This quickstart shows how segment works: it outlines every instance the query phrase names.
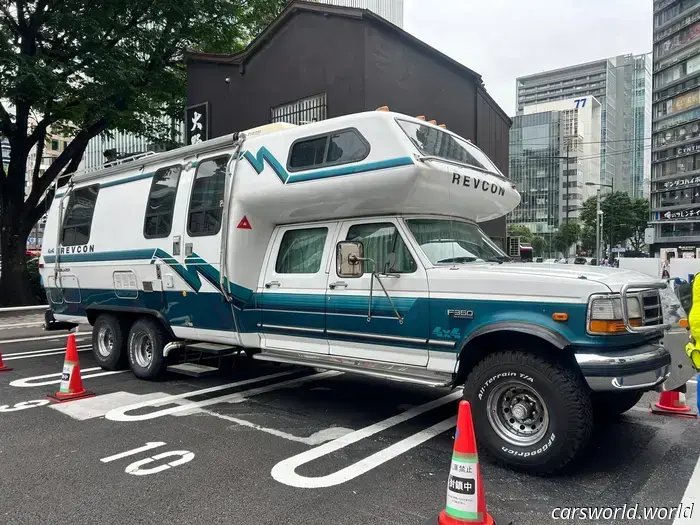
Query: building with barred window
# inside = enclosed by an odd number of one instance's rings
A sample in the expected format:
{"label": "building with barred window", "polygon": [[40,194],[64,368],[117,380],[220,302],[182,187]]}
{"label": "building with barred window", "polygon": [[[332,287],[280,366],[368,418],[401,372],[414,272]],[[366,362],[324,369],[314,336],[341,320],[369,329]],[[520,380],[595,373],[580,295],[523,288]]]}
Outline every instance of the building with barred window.
{"label": "building with barred window", "polygon": [[[370,10],[294,0],[243,52],[231,55],[191,53],[187,56],[188,91],[188,123],[195,122],[197,140],[215,137],[273,122],[289,122],[297,125],[386,106],[395,111],[436,120],[480,147],[504,174],[508,174],[508,137],[511,120],[487,92],[480,75],[431,47]],[[504,247],[507,220],[503,217],[481,225],[487,234]]]}

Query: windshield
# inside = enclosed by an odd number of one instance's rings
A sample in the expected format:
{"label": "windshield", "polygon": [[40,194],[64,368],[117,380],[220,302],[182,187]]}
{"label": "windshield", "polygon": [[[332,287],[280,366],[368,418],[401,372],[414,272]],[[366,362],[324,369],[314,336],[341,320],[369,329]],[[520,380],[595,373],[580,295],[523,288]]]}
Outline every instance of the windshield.
{"label": "windshield", "polygon": [[433,127],[403,120],[397,120],[398,124],[417,148],[426,155],[439,157],[469,165],[479,169],[502,175],[498,169],[484,153],[471,143],[452,134],[442,131],[438,128]]}
{"label": "windshield", "polygon": [[502,262],[511,260],[475,223],[445,219],[408,219],[406,222],[411,232],[422,250],[432,264],[466,263],[479,261],[494,262]]}

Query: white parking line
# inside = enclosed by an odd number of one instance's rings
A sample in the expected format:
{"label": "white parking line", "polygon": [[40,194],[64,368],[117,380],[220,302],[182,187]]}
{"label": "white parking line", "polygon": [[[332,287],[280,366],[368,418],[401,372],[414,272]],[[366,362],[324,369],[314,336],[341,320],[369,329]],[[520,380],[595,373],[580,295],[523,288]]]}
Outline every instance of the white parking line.
{"label": "white parking line", "polygon": [[693,512],[700,512],[700,508],[695,508],[696,503],[700,507],[700,459],[699,457],[693,473],[690,478],[684,494],[681,500],[681,503],[685,509],[691,508],[691,515],[686,517],[680,516],[674,520],[672,525],[692,524],[696,524],[700,523],[700,517],[693,515]]}
{"label": "white parking line", "polygon": [[[8,354],[3,354],[3,357],[11,357],[36,354],[50,352],[62,350],[65,351],[66,347],[58,347],[46,349],[36,350],[20,352],[16,352]],[[81,345],[76,348],[90,348],[92,345]]]}
{"label": "white parking line", "polygon": [[[67,338],[69,334],[63,334],[65,335],[60,335],[42,336],[25,338],[4,340],[0,340],[0,345],[5,344],[24,342],[28,342],[44,340],[52,340],[63,339]],[[91,334],[77,335],[76,333],[76,339],[83,339],[91,337]]]}
{"label": "white parking line", "polygon": [[456,425],[456,416],[451,417],[406,438],[355,463],[336,472],[321,477],[309,477],[300,475],[295,472],[297,468],[361,440],[383,431],[447,403],[452,402],[462,397],[462,391],[457,391],[384,420],[346,435],[329,443],[324,444],[282,461],[275,465],[271,471],[272,477],[279,482],[290,486],[302,488],[317,488],[335,486],[353,479],[413,448]]}
{"label": "white parking line", "polygon": [[173,403],[177,400],[233,388],[274,378],[287,376],[296,373],[293,371],[283,372],[249,379],[176,395],[165,396],[159,399],[151,400],[117,408],[105,414],[105,419],[116,421],[137,421],[151,419],[174,412],[205,406],[204,402],[210,404],[217,402],[225,397],[212,399],[197,403],[191,403],[170,409],[136,416],[130,416],[126,414],[127,412],[150,406],[156,406]]}
{"label": "white parking line", "polygon": [[333,440],[353,432],[353,430],[342,427],[330,427],[314,433],[308,437],[299,437],[286,432],[271,428],[266,427],[241,419],[207,410],[197,411],[209,415],[250,428],[292,441],[314,446]]}
{"label": "white parking line", "polygon": [[44,325],[43,321],[38,321],[36,322],[22,323],[8,324],[4,325],[0,325],[0,330],[6,330],[24,328],[35,327]]}
{"label": "white parking line", "polygon": [[[37,351],[37,353],[26,353],[18,355],[14,353],[15,357],[9,357],[5,358],[3,355],[3,361],[8,361],[22,359],[27,359],[48,356],[65,354],[66,350],[64,348],[59,351]],[[77,346],[77,352],[83,352],[91,350],[91,345],[84,346]]]}
{"label": "white parking line", "polygon": [[[56,384],[60,384],[62,373],[56,373],[43,375],[19,379],[13,381],[8,384],[11,386],[28,388]],[[87,372],[102,370],[101,367],[94,367],[81,370],[81,378],[86,379],[123,373],[128,372],[128,370],[110,371],[106,371],[94,374],[88,374]],[[57,377],[59,379],[39,382],[35,382],[36,380],[50,378],[54,378]]]}
{"label": "white parking line", "polygon": [[249,397],[287,387],[294,386],[307,382],[341,375],[342,372],[330,371],[307,376],[231,394],[198,402],[189,403],[145,414],[135,415],[129,415],[125,413],[144,407],[172,403],[176,400],[221,390],[291,375],[298,371],[287,371],[210,388],[206,389],[168,397],[153,401],[140,403],[113,410],[105,415],[106,419],[116,421],[140,421],[147,420],[220,403],[232,403],[243,402]]}

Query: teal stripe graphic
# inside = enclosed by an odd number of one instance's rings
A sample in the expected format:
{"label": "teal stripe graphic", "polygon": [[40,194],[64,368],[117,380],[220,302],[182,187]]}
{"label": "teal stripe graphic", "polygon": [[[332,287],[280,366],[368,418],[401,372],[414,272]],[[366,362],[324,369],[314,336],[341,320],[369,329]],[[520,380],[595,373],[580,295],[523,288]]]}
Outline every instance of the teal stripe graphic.
{"label": "teal stripe graphic", "polygon": [[299,173],[289,174],[282,165],[268,149],[263,145],[255,156],[249,151],[244,151],[243,156],[258,174],[261,174],[264,169],[265,161],[275,173],[282,183],[288,184],[322,179],[339,176],[362,173],[379,170],[409,165],[413,163],[411,157],[402,157],[376,162],[361,164],[352,164],[335,168]]}

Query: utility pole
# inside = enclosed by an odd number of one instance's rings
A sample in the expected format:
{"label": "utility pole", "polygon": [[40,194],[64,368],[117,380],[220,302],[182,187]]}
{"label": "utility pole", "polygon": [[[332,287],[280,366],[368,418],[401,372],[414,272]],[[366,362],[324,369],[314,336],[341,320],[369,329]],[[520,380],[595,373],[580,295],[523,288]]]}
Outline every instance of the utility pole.
{"label": "utility pole", "polygon": [[566,162],[564,170],[565,170],[566,184],[566,223],[568,227],[569,221],[569,164],[569,160],[570,142],[569,137],[566,137],[566,153],[565,162]]}
{"label": "utility pole", "polygon": [[600,188],[598,188],[596,198],[597,199],[596,204],[596,265],[600,267]]}

